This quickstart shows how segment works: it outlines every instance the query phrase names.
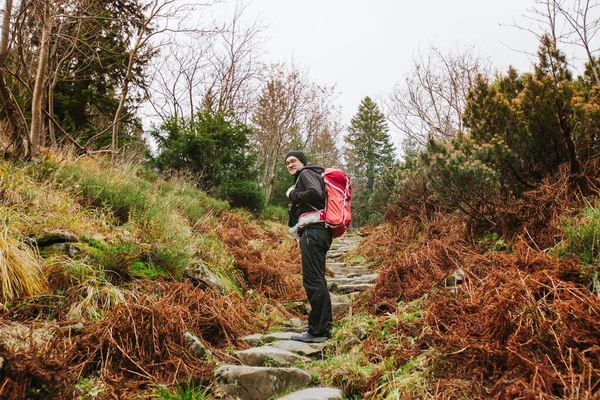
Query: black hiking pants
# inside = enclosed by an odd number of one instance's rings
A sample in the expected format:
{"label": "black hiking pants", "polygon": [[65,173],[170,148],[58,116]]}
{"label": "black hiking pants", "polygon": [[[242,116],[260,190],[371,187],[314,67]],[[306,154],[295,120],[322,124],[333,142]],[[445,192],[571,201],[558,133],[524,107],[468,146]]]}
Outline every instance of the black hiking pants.
{"label": "black hiking pants", "polygon": [[330,247],[332,242],[332,234],[330,228],[308,226],[302,233],[300,237],[300,242],[302,261],[303,284],[311,307],[311,309],[308,319],[308,332],[313,335],[320,336],[329,336],[331,331],[332,315],[332,311],[331,300],[325,277],[326,261],[326,254]]}

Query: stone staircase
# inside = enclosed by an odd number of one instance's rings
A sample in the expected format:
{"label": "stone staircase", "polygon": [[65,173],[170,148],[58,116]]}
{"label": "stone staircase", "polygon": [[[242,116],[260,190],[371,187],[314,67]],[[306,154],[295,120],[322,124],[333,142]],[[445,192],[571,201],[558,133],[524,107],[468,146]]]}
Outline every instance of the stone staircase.
{"label": "stone staircase", "polygon": [[[285,331],[266,334],[254,334],[242,338],[251,348],[235,352],[234,355],[241,365],[222,365],[214,372],[218,388],[227,396],[243,400],[264,400],[274,398],[281,400],[318,400],[343,399],[343,394],[340,389],[327,387],[309,387],[313,381],[309,373],[298,367],[311,360],[323,358],[325,350],[334,345],[330,341],[314,344],[303,343],[291,340],[292,335],[304,332],[308,329],[300,319],[294,318],[281,327]],[[361,292],[373,285],[378,275],[365,268],[358,266],[349,266],[338,260],[351,246],[355,246],[361,237],[344,237],[332,245],[327,257],[327,269],[335,274],[327,280],[331,296],[334,316],[351,310],[352,302]],[[276,396],[284,391],[288,393],[280,397]]]}

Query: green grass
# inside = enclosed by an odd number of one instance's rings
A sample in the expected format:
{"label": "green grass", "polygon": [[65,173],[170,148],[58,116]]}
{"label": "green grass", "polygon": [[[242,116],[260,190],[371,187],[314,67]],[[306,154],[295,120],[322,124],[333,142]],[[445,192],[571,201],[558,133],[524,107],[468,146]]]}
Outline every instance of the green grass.
{"label": "green grass", "polygon": [[150,183],[123,170],[113,169],[105,169],[97,172],[87,168],[83,165],[73,163],[58,170],[55,176],[57,182],[79,189],[83,196],[96,206],[105,206],[114,212],[122,222],[129,218],[130,214],[143,210],[147,202],[147,194],[150,188]]}
{"label": "green grass", "polygon": [[566,258],[574,256],[578,257],[584,264],[581,268],[581,278],[589,287],[589,289],[600,296],[600,267],[597,265],[600,258],[600,207],[597,205],[584,208],[577,216],[570,218],[565,218],[562,222],[560,228],[564,236],[562,241],[553,249],[553,253],[561,258]]}
{"label": "green grass", "polygon": [[564,236],[563,241],[556,247],[555,252],[560,256],[565,257],[573,254],[579,257],[585,263],[589,265],[594,265],[597,261],[600,255],[600,208],[596,207],[587,207],[580,212],[579,215],[573,218],[568,218],[563,221],[561,225],[561,230]]}
{"label": "green grass", "polygon": [[289,217],[288,214],[288,210],[280,206],[269,205],[264,208],[260,215],[260,219],[271,221],[282,223],[282,224],[287,223]]}
{"label": "green grass", "polygon": [[156,390],[154,398],[162,400],[210,400],[211,398],[209,387],[194,386],[193,382],[188,382],[187,385],[179,385],[173,390],[167,388],[163,386],[158,386]]}

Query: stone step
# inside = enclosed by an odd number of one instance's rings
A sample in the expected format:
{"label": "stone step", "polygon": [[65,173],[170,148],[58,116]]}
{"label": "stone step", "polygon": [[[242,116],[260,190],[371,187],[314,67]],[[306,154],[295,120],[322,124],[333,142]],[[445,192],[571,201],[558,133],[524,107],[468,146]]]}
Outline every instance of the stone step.
{"label": "stone step", "polygon": [[354,278],[367,275],[373,275],[374,273],[373,271],[365,269],[350,269],[346,268],[332,269],[330,268],[334,275],[332,276],[335,278]]}
{"label": "stone step", "polygon": [[[290,327],[286,328],[288,332],[295,333],[293,334],[303,333],[307,331],[308,329],[308,325],[303,325],[296,327],[292,328]],[[307,303],[307,309],[310,309],[310,307]]]}
{"label": "stone step", "polygon": [[297,368],[283,368],[224,365],[217,369],[214,373],[218,387],[227,395],[245,400],[266,400],[287,389],[294,389],[304,387],[311,383],[311,378],[308,373]]}
{"label": "stone step", "polygon": [[327,267],[334,270],[337,269],[346,267],[346,263],[342,262],[339,262],[327,261],[326,264]]}
{"label": "stone step", "polygon": [[271,343],[280,340],[287,340],[291,339],[292,336],[297,334],[297,332],[295,331],[288,331],[286,332],[275,332],[264,335],[262,339],[263,343]]}
{"label": "stone step", "polygon": [[330,345],[326,342],[320,343],[306,343],[297,341],[289,340],[284,340],[280,341],[274,342],[270,345],[274,347],[292,352],[303,356],[315,358],[319,359],[322,358],[324,350]]}
{"label": "stone step", "polygon": [[356,272],[352,272],[346,275],[346,277],[351,278],[360,278],[360,280],[366,281],[370,281],[375,282],[379,275],[379,274],[373,272],[367,269],[368,273]]}
{"label": "stone step", "polygon": [[346,253],[345,251],[338,251],[330,249],[327,254],[327,258],[330,259],[336,259],[340,257]]}
{"label": "stone step", "polygon": [[241,363],[248,366],[283,367],[292,367],[299,362],[310,362],[309,358],[297,354],[289,351],[270,346],[263,346],[261,347],[256,347],[245,350],[235,352],[234,355]]}
{"label": "stone step", "polygon": [[361,292],[368,290],[371,287],[375,286],[374,284],[370,283],[364,283],[362,284],[353,284],[341,285],[336,289],[341,293],[349,293],[358,291]]}
{"label": "stone step", "polygon": [[279,397],[278,400],[332,400],[343,399],[343,395],[341,389],[333,388],[320,387],[318,388],[311,388],[302,390],[288,394],[282,397]]}
{"label": "stone step", "polygon": [[352,279],[350,279],[343,277],[340,278],[331,278],[327,279],[328,289],[331,291],[333,287],[339,287],[340,285],[344,285],[356,282]]}
{"label": "stone step", "polygon": [[350,307],[351,303],[347,302],[332,302],[332,313],[334,317],[347,311]]}
{"label": "stone step", "polygon": [[262,341],[263,335],[261,334],[251,334],[253,335],[248,335],[241,338],[242,342],[243,341],[251,347],[255,347],[259,345]]}
{"label": "stone step", "polygon": [[343,302],[347,303],[355,300],[357,296],[358,296],[362,293],[357,291],[358,292],[354,292],[343,294],[338,294],[330,293],[331,301],[334,302],[342,303]]}
{"label": "stone step", "polygon": [[337,274],[332,278],[327,279],[328,282],[336,283],[337,285],[351,283],[373,283],[378,279],[378,274],[369,273],[371,274],[355,274],[347,275]]}

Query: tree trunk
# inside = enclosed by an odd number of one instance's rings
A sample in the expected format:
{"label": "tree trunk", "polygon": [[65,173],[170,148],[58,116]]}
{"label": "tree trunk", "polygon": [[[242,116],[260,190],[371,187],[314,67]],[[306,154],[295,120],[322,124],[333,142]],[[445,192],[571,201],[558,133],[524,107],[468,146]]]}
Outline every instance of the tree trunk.
{"label": "tree trunk", "polygon": [[14,156],[18,158],[25,156],[25,144],[24,142],[27,138],[27,129],[26,122],[21,109],[18,104],[9,86],[6,78],[7,74],[6,62],[8,57],[9,50],[8,49],[10,28],[10,24],[12,9],[12,0],[6,0],[3,15],[3,20],[1,29],[0,46],[0,93],[12,132],[12,144],[14,147]]}
{"label": "tree trunk", "polygon": [[40,144],[44,132],[43,113],[43,107],[45,90],[46,74],[48,67],[48,61],[50,41],[51,22],[50,7],[50,0],[45,0],[44,5],[43,17],[42,36],[37,70],[32,98],[30,137],[30,153],[31,157],[38,157],[40,153]]}
{"label": "tree trunk", "polygon": [[[48,114],[54,118],[54,89],[55,85],[51,84],[48,89]],[[56,136],[54,123],[51,120],[48,124],[48,128],[50,141],[50,144],[53,149],[57,148]]]}

